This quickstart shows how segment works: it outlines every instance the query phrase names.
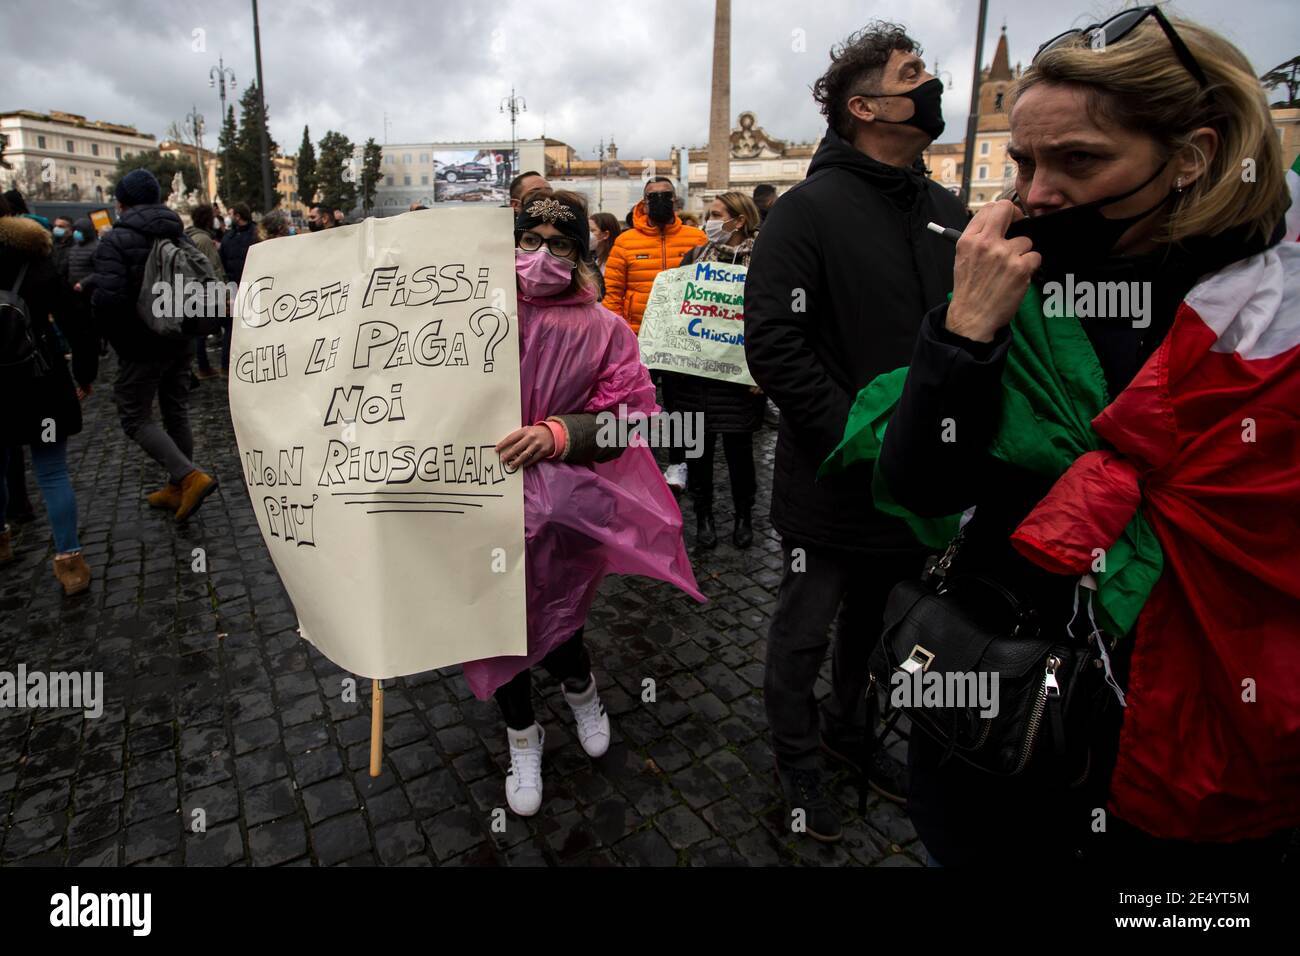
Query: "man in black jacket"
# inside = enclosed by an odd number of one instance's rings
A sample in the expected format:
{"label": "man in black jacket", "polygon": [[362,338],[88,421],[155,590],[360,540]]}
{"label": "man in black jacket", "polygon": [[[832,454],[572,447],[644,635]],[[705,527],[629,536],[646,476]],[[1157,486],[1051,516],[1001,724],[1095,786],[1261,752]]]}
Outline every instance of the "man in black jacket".
{"label": "man in black jacket", "polygon": [[[253,223],[251,210],[247,203],[238,202],[230,207],[232,225],[220,242],[219,252],[224,271],[228,280],[235,283],[241,282],[244,265],[251,246],[259,241],[257,226]],[[222,321],[222,334],[221,357],[222,371],[228,375],[233,326],[233,316],[227,315]]]}
{"label": "man in black jacket", "polygon": [[[746,286],[745,343],[750,372],[781,411],[773,488],[772,523],[782,535],[786,567],[768,637],[764,693],[778,771],[793,817],[814,838],[832,842],[842,835],[838,814],[822,792],[817,748],[852,765],[867,725],[867,657],[879,634],[885,599],[895,582],[920,571],[925,555],[904,524],[873,509],[870,468],[862,466],[818,483],[816,469],[841,440],[852,400],[873,377],[908,364],[921,317],[952,290],[953,245],[925,229],[929,220],[961,229],[966,217],[956,198],[927,177],[919,161],[923,151],[942,131],[941,82],[927,73],[916,43],[897,25],[875,22],[834,50],[830,67],[813,88],[830,125],[804,180],[773,205],[755,246]],[[819,718],[814,687],[837,616],[832,689]],[[879,768],[869,768],[873,785],[897,799],[904,796]]]}
{"label": "man in black jacket", "polygon": [[[197,468],[191,460],[193,446],[188,404],[192,341],[187,338],[165,338],[153,332],[136,311],[146,263],[156,240],[167,239],[190,244],[178,214],[159,202],[161,189],[153,175],[142,168],[125,174],[114,189],[120,215],[114,227],[99,241],[94,260],[95,283],[91,298],[95,323],[105,331],[119,358],[119,369],[113,392],[124,432],[170,472],[169,484],[148,496],[150,506],[173,511],[180,522],[194,512],[217,486],[217,478]],[[152,406],[157,395],[163,425],[152,419]]]}

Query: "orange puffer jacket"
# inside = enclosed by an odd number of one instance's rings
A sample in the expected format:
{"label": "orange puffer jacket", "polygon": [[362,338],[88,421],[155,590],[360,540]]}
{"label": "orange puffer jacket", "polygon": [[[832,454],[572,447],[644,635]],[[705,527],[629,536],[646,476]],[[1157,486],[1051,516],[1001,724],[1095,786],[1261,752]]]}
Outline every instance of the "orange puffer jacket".
{"label": "orange puffer jacket", "polygon": [[707,238],[702,230],[684,224],[678,218],[662,229],[649,221],[645,201],[641,200],[633,210],[633,227],[621,233],[615,241],[606,265],[604,306],[624,318],[635,332],[639,331],[642,316],[655,278],[661,271],[678,266],[684,253],[706,242]]}

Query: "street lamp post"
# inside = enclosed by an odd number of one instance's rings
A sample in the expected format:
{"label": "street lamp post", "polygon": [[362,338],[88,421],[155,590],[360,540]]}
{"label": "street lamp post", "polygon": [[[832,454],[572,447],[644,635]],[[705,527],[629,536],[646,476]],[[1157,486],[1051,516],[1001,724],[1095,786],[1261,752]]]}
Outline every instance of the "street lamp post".
{"label": "street lamp post", "polygon": [[603,212],[603,184],[605,169],[605,160],[606,150],[603,138],[596,148],[599,163],[598,172],[598,212]]}
{"label": "street lamp post", "polygon": [[195,147],[196,168],[200,179],[205,204],[210,204],[210,197],[208,192],[206,171],[202,159],[202,139],[204,127],[204,120],[197,110],[198,106],[194,105],[190,114],[186,115],[186,125],[185,132],[189,136]]}
{"label": "street lamp post", "polygon": [[[499,112],[504,113],[509,112],[511,121],[511,160],[512,166],[518,166],[516,126],[518,113],[527,111],[526,103],[523,97],[517,96],[513,87],[510,96],[502,99]],[[516,175],[521,171],[515,168],[512,175]]]}
{"label": "street lamp post", "polygon": [[[219,64],[210,69],[210,87],[215,86],[219,88],[221,107],[220,128],[224,127],[227,114],[226,96],[227,84],[233,94],[236,83],[236,79],[233,69],[224,67],[223,59],[219,56]],[[222,157],[223,171],[227,189],[229,189],[230,181],[228,158],[223,150]]]}

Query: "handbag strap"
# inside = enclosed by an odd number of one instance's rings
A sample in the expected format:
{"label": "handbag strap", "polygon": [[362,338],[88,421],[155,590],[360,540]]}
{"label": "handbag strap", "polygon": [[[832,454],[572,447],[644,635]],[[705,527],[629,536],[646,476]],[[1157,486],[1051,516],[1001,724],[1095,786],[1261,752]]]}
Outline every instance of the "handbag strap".
{"label": "handbag strap", "polygon": [[28,268],[29,262],[24,260],[17,274],[16,280],[10,291],[14,296],[19,296],[21,287],[24,281],[26,272]]}

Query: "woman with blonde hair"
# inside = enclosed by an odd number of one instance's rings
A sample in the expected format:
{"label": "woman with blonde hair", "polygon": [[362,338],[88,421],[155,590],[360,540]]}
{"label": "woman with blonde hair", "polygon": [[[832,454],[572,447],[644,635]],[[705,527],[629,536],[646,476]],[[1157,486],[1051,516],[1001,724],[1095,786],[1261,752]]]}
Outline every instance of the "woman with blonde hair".
{"label": "woman with blonde hair", "polygon": [[[687,461],[687,485],[694,504],[697,526],[696,545],[702,549],[715,548],[718,542],[713,511],[714,485],[714,452],[717,439],[720,435],[728,468],[734,512],[732,544],[741,550],[750,547],[753,541],[752,515],[757,489],[753,450],[753,434],[762,426],[765,400],[759,388],[675,372],[663,374],[664,402],[670,412],[703,417],[703,454]],[[711,201],[703,228],[709,241],[683,254],[682,266],[697,262],[721,262],[748,266],[759,224],[759,213],[751,198],[739,192],[725,192]]]}
{"label": "woman with blonde hair", "polygon": [[[911,817],[932,857],[941,864],[1070,860],[1277,861],[1300,818],[1300,571],[1294,547],[1300,532],[1300,248],[1282,239],[1288,198],[1279,147],[1255,70],[1231,42],[1203,27],[1143,6],[1045,43],[1013,91],[1009,125],[1018,199],[983,206],[958,241],[952,299],[926,316],[880,451],[877,478],[911,516],[966,515],[939,569],[943,583],[926,593],[904,583],[891,599],[882,648],[907,642],[915,659],[872,674],[890,682],[894,670],[944,677],[955,665],[1002,678],[1001,708],[962,729],[946,709],[910,736]],[[985,641],[952,652],[946,636],[959,631]],[[1007,648],[1021,648],[1019,668],[1008,665]]]}

